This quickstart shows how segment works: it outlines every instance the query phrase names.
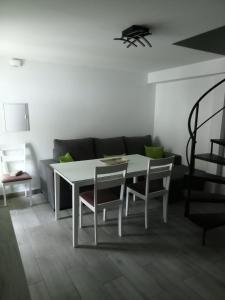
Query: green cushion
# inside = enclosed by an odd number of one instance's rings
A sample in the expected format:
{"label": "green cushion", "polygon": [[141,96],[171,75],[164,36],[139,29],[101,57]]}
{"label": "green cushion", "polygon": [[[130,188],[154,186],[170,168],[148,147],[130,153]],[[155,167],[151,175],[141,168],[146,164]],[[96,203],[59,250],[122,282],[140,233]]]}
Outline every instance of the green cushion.
{"label": "green cushion", "polygon": [[75,161],[74,160],[72,156],[71,156],[69,152],[68,151],[65,155],[59,156],[58,160],[59,160],[60,163],[69,162]]}
{"label": "green cushion", "polygon": [[158,159],[162,158],[164,155],[164,148],[159,146],[144,146],[145,148],[145,154],[146,156],[151,158]]}

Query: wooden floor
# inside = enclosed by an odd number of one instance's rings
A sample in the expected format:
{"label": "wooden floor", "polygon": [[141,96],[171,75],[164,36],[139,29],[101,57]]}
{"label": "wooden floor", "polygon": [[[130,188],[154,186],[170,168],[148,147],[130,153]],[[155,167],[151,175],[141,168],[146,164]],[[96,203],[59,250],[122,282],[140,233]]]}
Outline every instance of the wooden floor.
{"label": "wooden floor", "polygon": [[[146,231],[144,227],[143,206],[140,202],[131,208],[131,214],[124,222],[124,237],[118,239],[116,212],[109,212],[108,220],[104,226],[100,217],[99,221],[99,244],[97,248],[91,245],[93,241],[92,215],[88,213],[84,218],[85,229],[80,230],[80,242],[84,245],[76,249],[72,249],[71,238],[71,218],[67,217],[55,223],[53,212],[45,202],[41,195],[35,195],[33,208],[28,207],[28,201],[24,198],[10,199],[9,204],[12,219],[31,295],[33,300],[104,299],[123,299],[136,300],[143,299],[162,300],[166,299],[177,300],[190,299],[225,300],[225,227],[219,228],[208,233],[205,247],[201,247],[201,230],[183,217],[183,202],[170,204],[169,209],[168,225],[162,223],[162,212],[160,203],[154,202],[150,210],[150,229]],[[68,216],[70,212],[65,210],[64,215]],[[221,208],[225,211],[225,207],[221,204]]]}
{"label": "wooden floor", "polygon": [[9,211],[7,207],[0,207],[0,299],[15,300],[30,300],[30,297],[26,279],[22,262],[17,242],[12,224],[10,215]]}

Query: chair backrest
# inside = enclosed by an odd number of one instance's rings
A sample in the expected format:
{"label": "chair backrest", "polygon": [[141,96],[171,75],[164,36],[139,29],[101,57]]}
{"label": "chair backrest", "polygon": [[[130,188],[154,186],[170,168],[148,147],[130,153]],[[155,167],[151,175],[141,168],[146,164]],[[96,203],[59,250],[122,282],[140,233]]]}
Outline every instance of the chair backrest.
{"label": "chair backrest", "polygon": [[171,175],[174,161],[174,156],[171,156],[171,157],[159,159],[150,159],[148,163],[146,181],[146,192],[145,190],[146,196],[149,192],[150,181],[155,180],[162,179],[163,183],[163,189],[167,191],[169,190],[170,182]]}
{"label": "chair backrest", "polygon": [[100,190],[109,189],[115,187],[119,187],[120,185],[120,200],[122,200],[124,196],[125,186],[126,176],[128,163],[122,163],[124,164],[120,164],[112,166],[100,166],[95,168],[94,181],[94,204],[96,207],[97,203],[97,192]]}
{"label": "chair backrest", "polygon": [[0,160],[1,170],[0,168],[1,173],[10,173],[13,171],[18,170],[25,171],[26,165],[26,144],[20,144],[18,145],[4,145],[0,146]]}

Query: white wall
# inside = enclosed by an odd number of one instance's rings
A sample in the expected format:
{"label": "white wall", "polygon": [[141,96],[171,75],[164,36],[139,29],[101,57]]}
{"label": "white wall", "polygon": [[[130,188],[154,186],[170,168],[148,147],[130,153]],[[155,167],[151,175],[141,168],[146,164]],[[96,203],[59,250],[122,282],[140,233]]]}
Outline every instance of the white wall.
{"label": "white wall", "polygon": [[162,70],[154,72],[148,74],[148,82],[151,83],[156,83],[170,81],[192,78],[210,76],[208,75],[213,75],[224,74],[225,70],[225,58],[223,57],[221,58],[215,59],[198,63],[186,65],[181,67],[177,67],[164,70]]}
{"label": "white wall", "polygon": [[[224,74],[217,74],[222,72],[220,68],[218,68],[214,75],[206,76],[199,75],[202,70],[208,70],[209,62],[168,70],[162,71],[156,73],[149,74],[149,81],[156,83],[155,100],[154,137],[156,141],[159,140],[162,145],[168,150],[182,155],[183,164],[186,164],[185,149],[187,141],[189,136],[187,127],[188,117],[192,107],[201,95],[209,88],[220,80],[225,77]],[[196,153],[205,153],[210,151],[210,138],[220,138],[221,125],[222,119],[222,114],[220,114],[200,129],[197,136],[198,141],[196,149]],[[204,120],[222,106],[224,102],[225,85],[223,85],[206,97],[200,108],[199,123]],[[217,166],[198,161],[197,163],[197,167],[210,171],[215,172]],[[191,67],[193,67],[193,77],[190,79]],[[199,73],[196,65],[200,68]],[[208,75],[207,71],[205,75]]]}
{"label": "white wall", "polygon": [[150,95],[154,94],[154,87],[147,85],[147,74],[141,73],[89,68],[85,68],[31,61],[27,61],[23,67],[19,68],[10,67],[7,58],[0,58],[0,104],[4,102],[29,102],[30,124],[31,131],[27,132],[7,133],[2,132],[2,119],[0,119],[0,144],[25,142],[30,144],[32,150],[29,170],[35,178],[33,188],[39,188],[38,173],[38,160],[52,157],[53,139],[58,138],[65,139],[87,137],[109,137],[126,135],[130,136],[137,135],[152,134],[154,119],[154,101],[149,101]]}

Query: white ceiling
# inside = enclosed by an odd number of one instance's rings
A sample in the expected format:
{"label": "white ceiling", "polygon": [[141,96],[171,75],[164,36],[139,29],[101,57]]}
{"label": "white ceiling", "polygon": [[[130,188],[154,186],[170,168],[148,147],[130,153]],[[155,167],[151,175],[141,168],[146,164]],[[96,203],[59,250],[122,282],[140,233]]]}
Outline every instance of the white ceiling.
{"label": "white ceiling", "polygon": [[[225,15],[225,0],[91,0],[0,0],[0,56],[11,56],[32,59],[68,63],[82,65],[96,65],[102,67],[118,68],[145,71],[153,71],[212,59],[222,57],[218,55],[172,45],[175,42],[224,25]],[[127,49],[121,42],[112,39],[121,35],[121,31],[134,24],[141,25],[147,25],[151,28],[152,34],[151,38],[152,48],[138,46],[138,48],[131,47]]]}

